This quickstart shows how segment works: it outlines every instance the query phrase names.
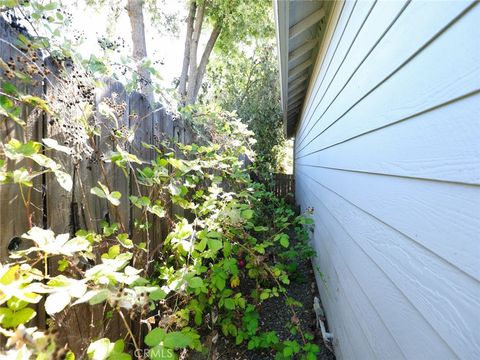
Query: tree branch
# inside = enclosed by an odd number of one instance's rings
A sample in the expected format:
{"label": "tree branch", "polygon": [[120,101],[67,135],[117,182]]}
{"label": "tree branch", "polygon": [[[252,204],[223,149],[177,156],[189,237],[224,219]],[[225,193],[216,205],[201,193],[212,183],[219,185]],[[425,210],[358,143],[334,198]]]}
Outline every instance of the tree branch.
{"label": "tree branch", "polygon": [[193,102],[195,101],[198,95],[199,90],[201,86],[203,77],[212,51],[221,31],[221,25],[219,24],[214,27],[211,33],[208,41],[205,48],[199,65],[197,71],[193,96]]}

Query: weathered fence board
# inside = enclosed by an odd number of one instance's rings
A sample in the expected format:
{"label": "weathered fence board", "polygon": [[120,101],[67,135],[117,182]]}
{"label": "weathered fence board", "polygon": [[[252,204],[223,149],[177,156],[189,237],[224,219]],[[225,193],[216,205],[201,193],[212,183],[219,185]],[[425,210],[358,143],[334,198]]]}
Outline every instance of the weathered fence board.
{"label": "weathered fence board", "polygon": [[[22,192],[17,184],[12,184],[5,185],[0,187],[0,261],[5,261],[8,257],[8,247],[12,239],[11,245],[19,244],[17,238],[29,228],[29,222],[33,224],[42,225],[43,218],[42,185],[41,179],[36,178],[32,187]],[[12,121],[7,122],[2,120],[0,123],[0,138],[4,144],[13,138],[27,141],[36,138],[42,134],[42,122],[40,122],[30,108],[23,106],[21,113],[23,118],[30,118],[29,126],[24,130],[17,124]],[[5,42],[0,42],[0,50],[1,58],[6,62],[13,61],[17,67],[20,65],[18,61],[23,54]],[[41,84],[33,85],[23,85],[18,82],[12,81],[15,86],[22,90],[37,94],[42,91]],[[9,27],[0,26],[0,38],[9,41],[16,38],[16,33]],[[9,171],[22,166],[29,165],[26,161],[19,161],[7,160],[7,168]],[[32,164],[33,171],[39,169]],[[30,205],[25,207],[25,202]]]}
{"label": "weathered fence board", "polygon": [[272,181],[269,185],[270,190],[278,197],[284,198],[288,202],[294,203],[295,181],[293,174],[274,173],[272,176]]}
{"label": "weathered fence board", "polygon": [[[170,139],[189,143],[194,137],[190,129],[185,130],[184,122],[175,118],[160,105],[153,112],[145,97],[138,93],[127,94],[122,84],[117,81],[106,79],[104,87],[96,89],[94,109],[100,128],[100,135],[92,138],[88,145],[94,150],[92,155],[79,158],[53,150],[47,151],[45,155],[54,158],[73,179],[73,188],[71,192],[64,190],[52,174],[37,177],[29,195],[31,219],[30,223],[18,185],[0,185],[0,262],[8,261],[8,247],[10,240],[20,237],[32,225],[52,229],[56,234],[69,233],[72,237],[79,228],[102,233],[101,220],[120,223],[120,232],[126,233],[137,242],[147,242],[151,253],[158,253],[164,238],[171,228],[167,220],[147,215],[151,228],[143,230],[134,227],[134,219],[145,220],[145,215],[141,209],[131,206],[128,200],[129,195],[148,196],[147,189],[136,184],[134,171],[122,170],[108,161],[108,155],[119,148],[135,154],[147,165],[155,158],[157,152],[142,146],[142,142],[155,145],[166,151],[172,149],[178,157],[179,150]],[[120,318],[116,316],[108,320],[103,318],[103,309],[86,305],[80,305],[68,309],[55,317],[60,329],[60,342],[69,342],[69,347],[81,358],[85,357],[85,351],[90,339],[102,336],[118,339],[125,334]],[[75,119],[56,120],[42,113],[35,113],[25,106],[22,110],[22,117],[28,120],[28,126],[24,129],[15,123],[0,116],[0,142],[5,143],[14,138],[23,141],[33,140],[41,142],[43,138],[52,138],[62,145],[72,146],[71,134],[77,132]],[[40,82],[28,88],[19,83],[14,83],[19,89],[29,94],[43,95],[52,98],[77,99],[79,89],[69,88],[59,80],[60,75],[70,77],[72,69],[60,71],[56,64],[48,58],[44,60],[51,73],[44,85]],[[89,192],[92,187],[98,186],[97,182],[107,185],[111,191],[119,191],[122,195],[120,206],[115,207]],[[0,40],[0,57],[6,62],[23,55],[7,43]],[[17,35],[5,22],[0,20],[0,39],[13,43]],[[115,107],[124,108],[113,118],[100,112],[101,102],[107,102]],[[133,142],[127,143],[113,136],[113,131],[128,131],[133,130]],[[47,317],[40,303],[36,324],[41,328],[45,328]],[[183,214],[183,209],[169,203],[165,207],[171,217],[174,213]],[[48,268],[51,275],[58,274],[57,259],[51,257]],[[24,165],[8,160],[7,167],[11,170]],[[113,243],[113,239],[104,243],[97,256]],[[161,147],[164,140],[168,143],[168,147]],[[0,149],[0,159],[4,157]],[[107,158],[99,157],[104,153]],[[5,77],[1,69],[0,76]]]}

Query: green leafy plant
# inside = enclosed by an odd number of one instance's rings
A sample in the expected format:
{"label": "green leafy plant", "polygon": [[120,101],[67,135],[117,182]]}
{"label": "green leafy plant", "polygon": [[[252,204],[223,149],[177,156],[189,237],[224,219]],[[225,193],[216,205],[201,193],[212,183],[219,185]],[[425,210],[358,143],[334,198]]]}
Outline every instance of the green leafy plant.
{"label": "green leafy plant", "polygon": [[[183,109],[181,116],[194,128],[197,144],[184,145],[170,141],[141,145],[156,155],[149,163],[131,152],[132,132],[119,130],[113,101],[102,103],[100,114],[116,124],[110,134],[115,145],[111,151],[103,153],[96,144],[102,129],[90,92],[97,80],[83,68],[72,47],[50,44],[44,39],[23,37],[18,40],[28,49],[54,52],[57,60],[71,59],[81,70],[81,83],[88,93],[73,110],[61,104],[59,91],[49,99],[21,93],[10,81],[3,82],[0,97],[0,115],[23,130],[23,136],[0,143],[0,183],[19,185],[29,228],[22,237],[29,246],[12,252],[10,262],[0,265],[0,332],[7,337],[8,357],[48,359],[61,355],[73,358],[67,344],[58,344],[53,334],[60,315],[80,305],[98,308],[102,321],[108,322],[115,317],[123,328],[125,339],[111,339],[103,332],[90,340],[85,353],[91,359],[130,359],[132,354],[142,359],[148,353],[151,359],[173,359],[188,351],[208,353],[219,336],[224,336],[249,349],[274,349],[280,359],[301,355],[310,360],[319,350],[299,323],[292,324],[292,329],[300,338],[281,341],[275,332],[265,332],[261,327],[259,308],[271,298],[283,297],[294,318],[299,304],[287,294],[296,259],[313,257],[306,228],[312,224],[308,216],[297,216],[291,208],[268,191],[266,185],[252,180],[250,174],[259,168],[246,168],[243,159],[246,155],[254,159],[255,140],[253,134],[234,112],[228,112],[215,105],[190,106]],[[81,229],[72,234],[58,234],[34,225],[32,219],[31,191],[38,176],[53,175],[66,192],[72,191],[73,181],[59,164],[64,155],[72,156],[76,164],[86,158],[93,158],[102,165],[108,163],[136,189],[135,195],[120,193],[105,174],[100,174],[97,185],[83,190],[105,202],[112,209],[111,218],[95,219],[95,229]],[[26,136],[28,121],[18,110],[22,105],[48,116],[51,121],[65,122],[75,127],[79,140],[73,145],[46,138],[39,142]],[[51,16],[59,4],[22,3],[15,1],[5,6],[28,6],[33,19]],[[160,220],[168,224],[168,231],[161,246],[153,249],[150,242],[151,226]],[[29,323],[37,314],[34,306],[41,303],[50,319],[49,331],[41,331]],[[132,210],[134,228],[129,231],[118,210],[122,204]],[[17,81],[29,83],[36,78],[17,70],[10,75]],[[49,23],[60,26],[63,20],[56,16]],[[34,63],[32,50],[27,50],[28,61]],[[59,264],[55,272],[49,266],[52,262]],[[42,72],[40,78],[48,82],[47,74]],[[181,211],[172,212],[172,204]]]}

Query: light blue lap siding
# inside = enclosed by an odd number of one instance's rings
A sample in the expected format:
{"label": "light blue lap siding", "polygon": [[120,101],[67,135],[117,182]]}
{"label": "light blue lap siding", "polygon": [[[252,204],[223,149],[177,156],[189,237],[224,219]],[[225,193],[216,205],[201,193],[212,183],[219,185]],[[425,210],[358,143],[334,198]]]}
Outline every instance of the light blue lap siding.
{"label": "light blue lap siding", "polygon": [[334,334],[337,358],[343,359],[480,359],[480,24],[480,4],[463,1],[359,1],[346,3],[337,21],[322,63],[311,83],[311,90],[296,131],[295,153],[296,197],[302,208],[313,207],[316,224],[312,239],[318,255],[315,261],[318,282],[331,330]]}

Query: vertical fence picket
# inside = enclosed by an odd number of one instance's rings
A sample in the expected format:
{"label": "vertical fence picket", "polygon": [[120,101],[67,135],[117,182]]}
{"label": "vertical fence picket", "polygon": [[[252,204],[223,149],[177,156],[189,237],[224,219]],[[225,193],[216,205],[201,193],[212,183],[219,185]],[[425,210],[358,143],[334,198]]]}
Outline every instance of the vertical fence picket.
{"label": "vertical fence picket", "polygon": [[[46,226],[57,234],[61,234],[68,233],[72,236],[74,232],[71,221],[72,217],[71,215],[72,193],[60,186],[55,177],[55,175],[50,173],[45,175],[45,189],[49,189],[45,193],[46,217]],[[82,347],[78,336],[84,329],[77,319],[79,314],[84,314],[87,308],[70,308],[58,315],[56,322],[59,328],[59,342],[72,344],[71,346],[80,350]],[[49,71],[51,72],[45,84],[45,96],[52,98],[58,98],[59,93],[63,91],[58,80],[60,75],[57,67],[51,58],[46,58],[45,63]],[[45,127],[45,137],[56,140],[60,145],[64,145],[68,139],[66,133],[66,124],[56,120],[50,116],[46,116]],[[62,166],[62,170],[73,178],[74,166],[71,155],[53,150],[48,150],[45,155],[53,158]],[[49,259],[48,269],[51,276],[58,275],[58,258],[54,257]],[[72,330],[70,332],[62,331],[64,327]],[[77,337],[73,338],[72,334],[77,334]]]}
{"label": "vertical fence picket", "polygon": [[[99,89],[96,97],[97,111],[102,107],[104,101],[109,108],[114,109],[114,117],[97,114],[100,121],[101,134],[97,145],[101,154],[105,154],[108,157],[108,154],[117,151],[117,147],[124,150],[125,145],[121,140],[117,140],[114,135],[114,131],[121,132],[129,128],[128,111],[128,96],[122,84],[117,81],[108,79],[104,81],[105,86]],[[117,166],[111,163],[107,158],[100,165],[102,166],[97,169],[101,172],[96,176],[103,182],[108,183],[112,191],[119,191],[122,195],[119,205],[115,207],[109,206],[105,200],[101,198],[101,207],[98,213],[105,214],[103,218],[108,218],[112,223],[116,222],[120,224],[120,231],[128,233],[130,216],[128,201],[129,189],[129,169],[125,169],[126,174]]]}
{"label": "vertical fence picket", "polygon": [[[173,143],[174,135],[174,123],[172,114],[169,112],[167,112],[163,124],[163,131],[165,139],[164,140],[167,148],[165,150],[168,152],[174,151],[174,141]],[[170,200],[170,196],[167,196],[165,201],[166,201],[165,209],[168,213],[168,217],[171,218],[173,217],[173,207]],[[167,228],[167,232],[171,230],[171,225],[172,224],[168,223]],[[171,171],[171,166],[169,166],[169,170]]]}
{"label": "vertical fence picket", "polygon": [[[134,133],[134,139],[131,146],[131,152],[137,156],[145,165],[149,162],[152,157],[151,150],[143,147],[142,143],[151,144],[153,135],[153,124],[151,111],[146,97],[139,93],[135,92],[129,95],[129,106],[130,128]],[[135,224],[136,219],[140,222],[145,219],[145,214],[143,210],[132,205],[130,214],[131,220],[130,226],[132,236],[138,243],[142,242],[147,243],[149,238],[148,229],[144,230],[138,228]],[[146,189],[140,185],[136,179],[137,174],[132,172],[131,176],[130,193],[135,196],[142,196]]]}
{"label": "vertical fence picket", "polygon": [[[20,236],[28,229],[27,213],[22,198],[22,194],[17,184],[5,184],[0,187],[0,260],[3,264],[8,258],[9,254],[8,248],[10,243],[13,245],[19,243]],[[0,127],[0,138],[4,144],[12,139],[25,140],[28,135],[21,126],[11,120],[7,119],[0,115],[1,126]],[[6,62],[13,60],[17,66],[20,66],[19,62],[15,59],[23,54],[18,52],[12,47],[8,43],[0,42],[0,55],[3,61]],[[13,43],[17,36],[9,26],[0,26],[0,38]],[[30,166],[25,160],[20,161],[8,160],[6,162],[8,172],[22,166]],[[6,78],[5,71],[3,68],[0,72],[3,78]],[[18,87],[21,85],[13,80],[12,84]],[[25,114],[25,108],[21,111]],[[1,156],[2,161],[6,158]]]}
{"label": "vertical fence picket", "polygon": [[[100,153],[107,155],[111,153],[117,151],[117,147],[126,151],[124,141],[118,139],[114,136],[114,132],[122,133],[129,128],[128,95],[124,87],[120,82],[110,79],[106,79],[103,86],[97,90],[96,99],[97,119],[99,119],[100,131],[100,136],[97,141],[97,146]],[[96,177],[101,181],[110,187],[110,191],[117,191],[121,193],[122,197],[118,206],[109,205],[105,199],[96,198],[97,205],[95,213],[101,215],[102,219],[107,220],[111,223],[115,222],[121,225],[119,232],[129,234],[130,214],[130,209],[128,197],[130,193],[130,176],[128,166],[124,171],[107,159],[98,164]],[[127,333],[118,314],[114,313],[111,319],[103,324],[105,335],[112,340],[115,340],[122,337]],[[113,116],[108,116],[100,114],[103,104],[114,112]],[[102,314],[102,308],[95,308],[96,316],[101,318]]]}
{"label": "vertical fence picket", "polygon": [[[166,117],[166,109],[162,105],[158,104],[156,109],[153,114],[153,143],[158,149],[162,149],[162,142],[165,138],[164,129]],[[161,249],[163,242],[163,240],[167,233],[168,229],[168,225],[165,218],[161,218],[154,216],[152,227],[152,237],[151,256],[155,256]]]}
{"label": "vertical fence picket", "polygon": [[[183,121],[179,118],[175,118],[173,122],[173,139],[175,142],[174,147],[175,153],[175,157],[181,159],[183,158],[183,154],[178,145],[176,144],[185,144],[184,134],[185,135],[183,124]],[[174,219],[177,215],[183,217],[185,216],[185,210],[180,206],[172,203],[172,214]]]}
{"label": "vertical fence picket", "polygon": [[272,179],[270,184],[268,184],[268,187],[272,193],[276,196],[284,199],[291,204],[295,203],[294,193],[295,185],[294,179],[294,175],[290,174],[274,173],[272,175]]}

